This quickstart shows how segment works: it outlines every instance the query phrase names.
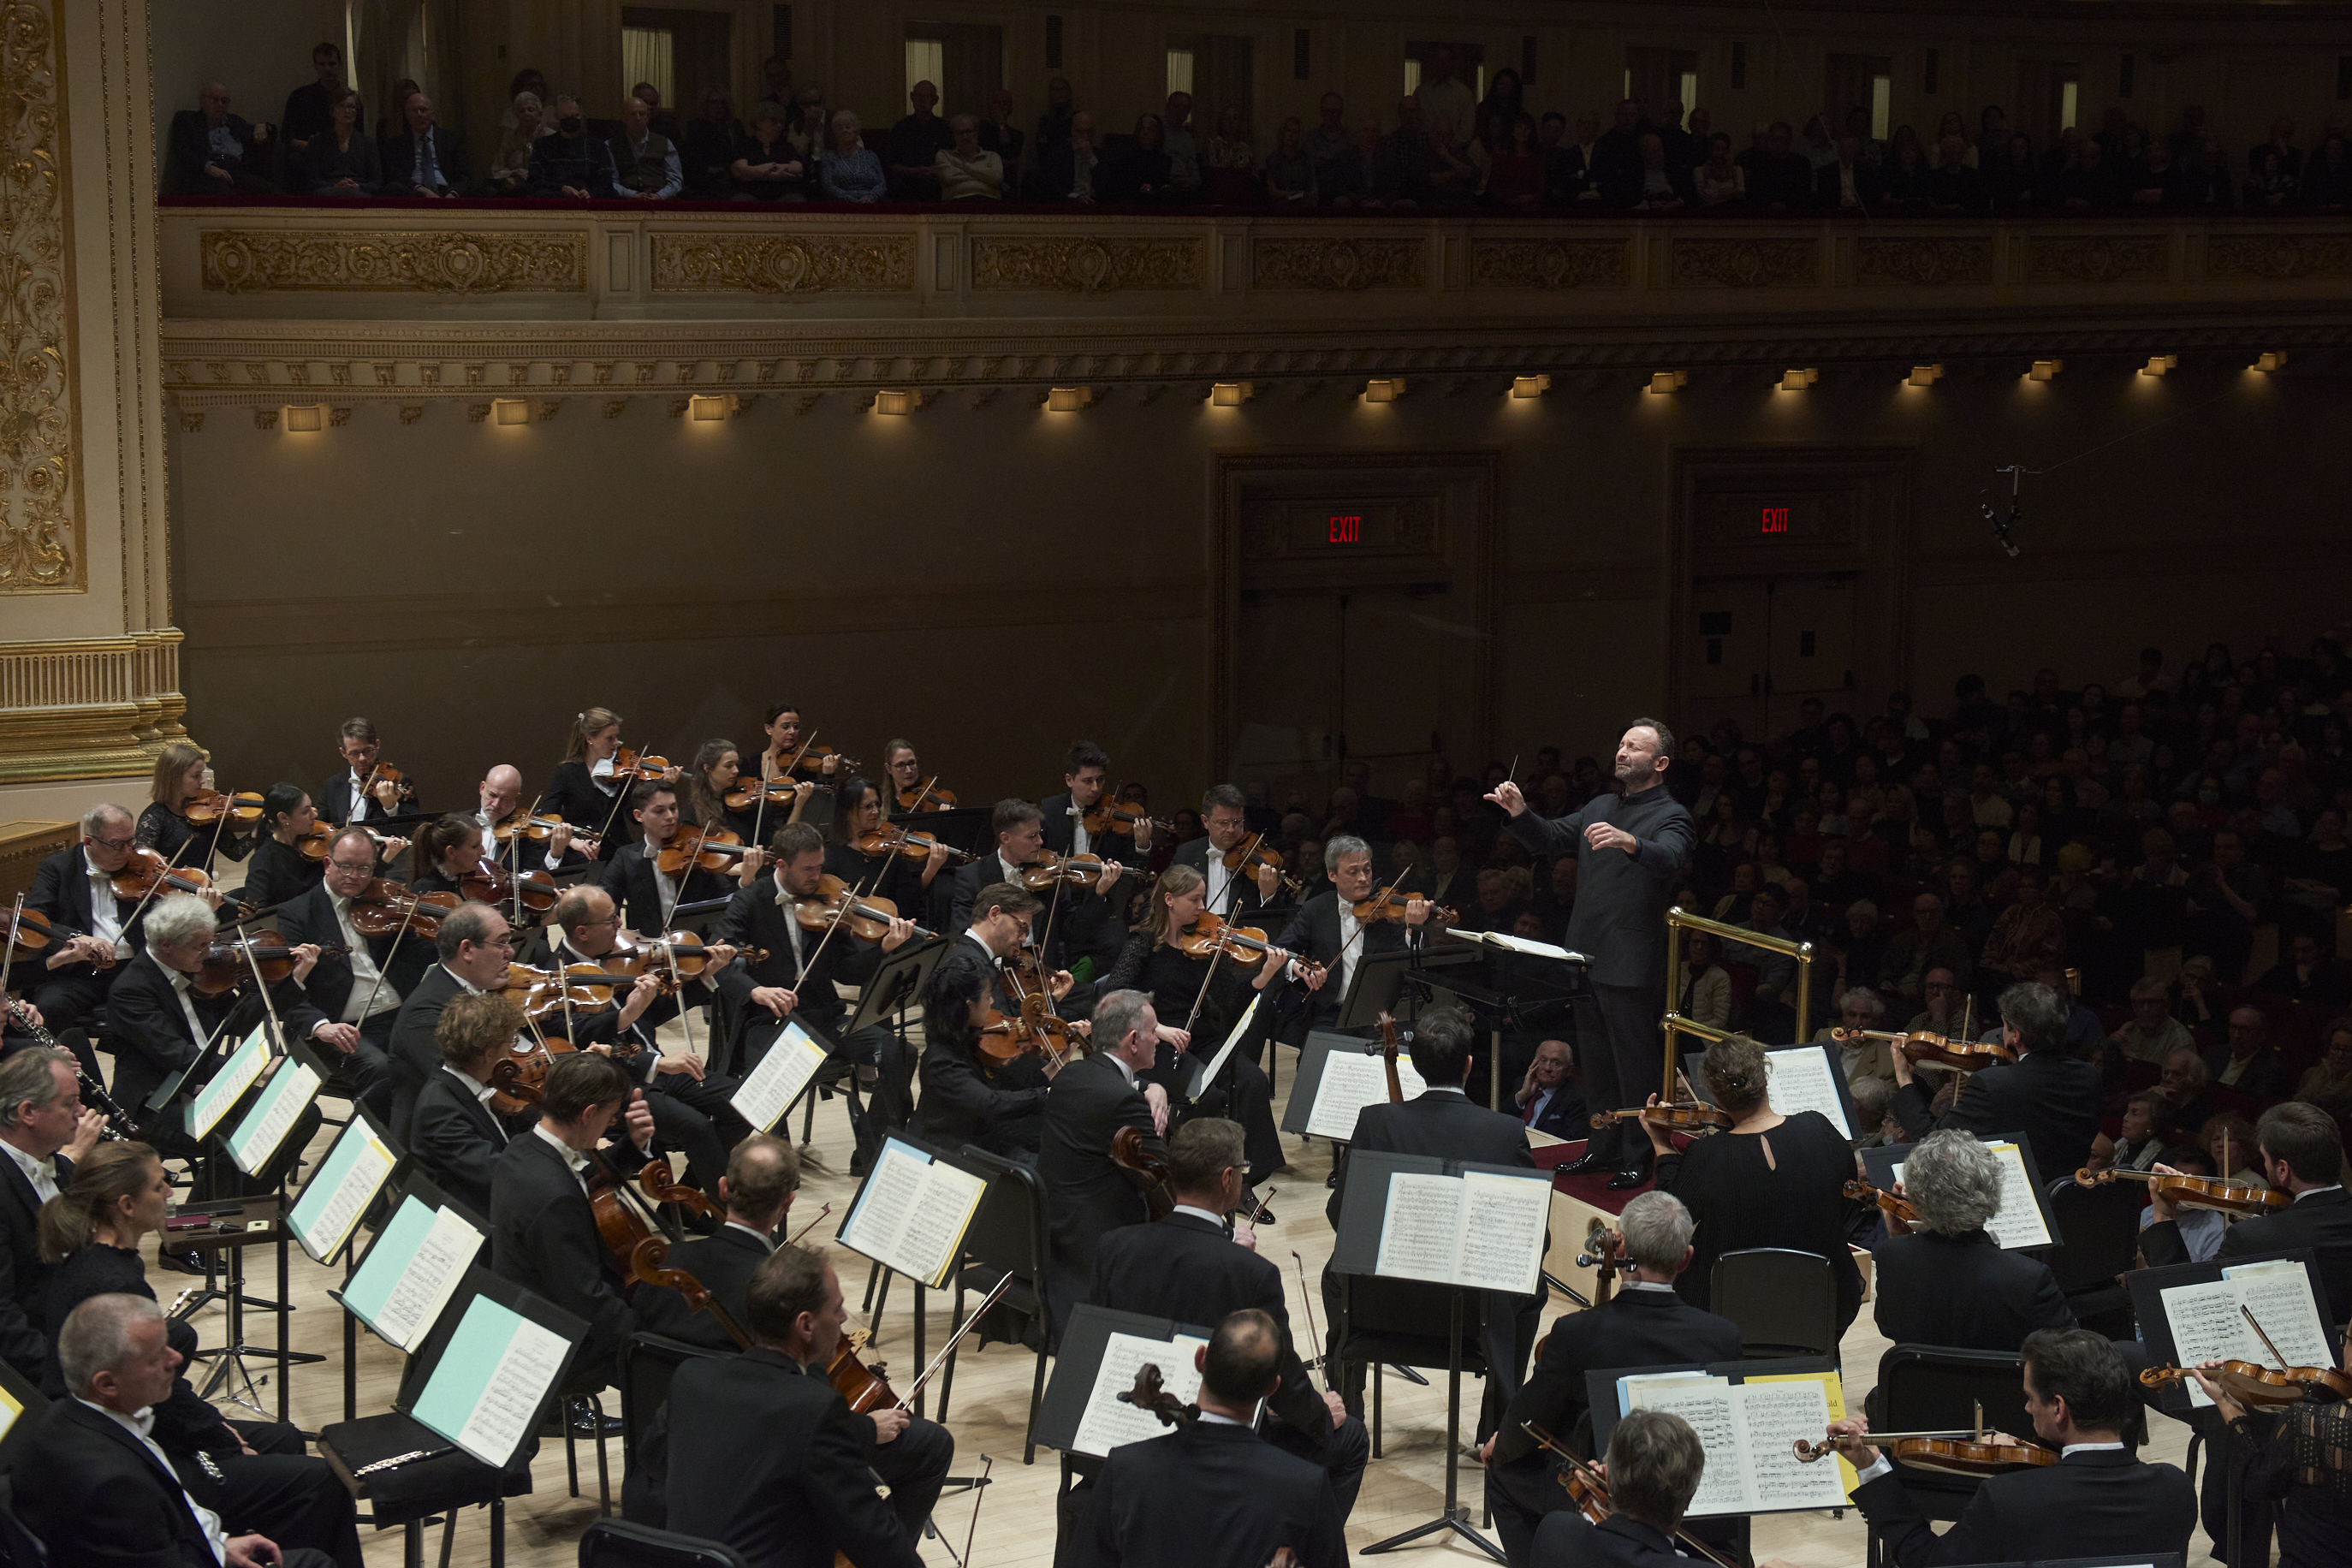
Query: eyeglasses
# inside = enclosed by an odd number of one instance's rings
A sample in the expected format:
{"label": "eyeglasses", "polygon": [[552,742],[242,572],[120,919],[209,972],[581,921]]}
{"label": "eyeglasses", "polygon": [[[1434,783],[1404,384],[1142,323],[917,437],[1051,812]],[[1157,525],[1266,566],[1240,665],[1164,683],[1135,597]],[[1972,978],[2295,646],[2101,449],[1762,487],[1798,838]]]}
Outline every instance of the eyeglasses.
{"label": "eyeglasses", "polygon": [[609,917],[604,919],[578,921],[572,922],[572,929],[583,930],[604,926],[616,926],[619,922],[616,917]]}
{"label": "eyeglasses", "polygon": [[373,872],[374,868],[373,861],[355,863],[330,859],[327,863],[327,869],[354,874]]}
{"label": "eyeglasses", "polygon": [[100,847],[118,852],[130,849],[135,842],[135,838],[110,839],[94,838],[89,841]]}

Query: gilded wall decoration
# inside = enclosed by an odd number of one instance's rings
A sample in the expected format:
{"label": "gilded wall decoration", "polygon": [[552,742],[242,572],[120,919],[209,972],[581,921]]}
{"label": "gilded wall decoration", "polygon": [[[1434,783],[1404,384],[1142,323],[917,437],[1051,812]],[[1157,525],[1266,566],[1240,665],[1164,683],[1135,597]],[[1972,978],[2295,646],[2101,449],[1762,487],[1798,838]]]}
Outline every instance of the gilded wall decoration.
{"label": "gilded wall decoration", "polygon": [[654,293],[746,292],[766,294],[904,291],[913,289],[917,243],[913,234],[773,236],[751,233],[727,234],[678,233],[652,235],[651,288]]}
{"label": "gilded wall decoration", "polygon": [[1817,281],[1820,248],[1815,241],[1804,239],[1703,240],[1675,238],[1672,250],[1672,277],[1675,286],[1718,286],[1740,289],[1810,285]]}
{"label": "gilded wall decoration", "polygon": [[2032,237],[2028,241],[2028,281],[2102,284],[2140,279],[2164,279],[2168,274],[2168,241],[2158,236],[2090,237]]}
{"label": "gilded wall decoration", "polygon": [[1419,239],[1334,238],[1326,239],[1261,238],[1253,248],[1255,287],[1272,289],[1306,289],[1353,291],[1372,289],[1418,289],[1425,287],[1425,242]]}
{"label": "gilded wall decoration", "polygon": [[511,291],[585,292],[588,245],[585,233],[541,233],[332,230],[205,230],[199,236],[205,289],[229,292],[306,290],[416,291],[466,296]]}
{"label": "gilded wall decoration", "polygon": [[2275,281],[2352,277],[2352,240],[2341,236],[2274,234],[2235,237],[2218,233],[2208,243],[2206,273],[2210,279],[2243,279]]}
{"label": "gilded wall decoration", "polygon": [[971,245],[973,287],[983,289],[1057,289],[1087,292],[1195,289],[1202,286],[1203,245],[1200,239],[1148,237],[1104,240],[1089,237],[974,238]]}
{"label": "gilded wall decoration", "polygon": [[1986,237],[1863,237],[1857,241],[1856,279],[1864,286],[1936,286],[1954,284],[1991,284],[1994,280],[1992,240]]}
{"label": "gilded wall decoration", "polygon": [[1564,241],[1550,239],[1490,239],[1475,241],[1471,248],[1470,279],[1473,289],[1511,289],[1624,288],[1632,285],[1631,249],[1627,241]]}
{"label": "gilded wall decoration", "polygon": [[62,190],[68,159],[51,5],[33,0],[8,0],[0,5],[0,85],[7,98],[5,166],[0,170],[0,266],[6,282],[0,293],[0,593],[78,592],[87,589],[72,397],[73,258]]}

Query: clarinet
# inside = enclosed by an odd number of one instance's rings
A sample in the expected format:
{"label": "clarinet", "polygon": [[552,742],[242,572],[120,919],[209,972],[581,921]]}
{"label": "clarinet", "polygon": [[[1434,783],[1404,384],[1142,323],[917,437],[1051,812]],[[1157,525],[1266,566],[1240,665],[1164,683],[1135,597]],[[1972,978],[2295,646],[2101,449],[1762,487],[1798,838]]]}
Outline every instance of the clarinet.
{"label": "clarinet", "polygon": [[[108,1123],[101,1131],[101,1141],[135,1141],[141,1136],[138,1127],[117,1107],[100,1083],[77,1060],[76,1074],[84,1101],[105,1115]],[[52,1050],[62,1050],[54,1037],[42,1026],[32,1023],[24,1004],[11,1001],[6,1005],[9,1016],[31,1035],[37,1046]]]}

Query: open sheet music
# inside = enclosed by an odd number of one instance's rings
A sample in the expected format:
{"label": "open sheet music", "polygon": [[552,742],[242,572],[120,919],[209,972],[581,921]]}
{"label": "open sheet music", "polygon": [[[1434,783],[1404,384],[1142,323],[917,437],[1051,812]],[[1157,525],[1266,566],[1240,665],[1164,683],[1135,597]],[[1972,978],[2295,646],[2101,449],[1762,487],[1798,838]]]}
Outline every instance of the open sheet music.
{"label": "open sheet music", "polygon": [[258,1079],[271,1059],[267,1022],[257,1026],[230,1054],[215,1076],[198,1091],[187,1112],[187,1130],[191,1137],[200,1141],[208,1136],[248,1089]]}
{"label": "open sheet music", "polygon": [[1562,961],[1584,962],[1584,955],[1544,942],[1518,937],[1512,933],[1494,931],[1466,931],[1449,930],[1446,934],[1459,941],[1486,945],[1523,955]]}
{"label": "open sheet music", "polygon": [[771,1132],[826,1059],[826,1052],[796,1023],[787,1021],[764,1057],[731,1099],[731,1106],[756,1131]]}
{"label": "open sheet music", "polygon": [[940,1285],[955,1262],[961,1240],[986,1191],[986,1181],[895,1137],[887,1139],[837,1237],[844,1245],[901,1274],[935,1289]]}
{"label": "open sheet music", "polygon": [[1138,1371],[1147,1363],[1159,1366],[1165,1390],[1187,1404],[1196,1400],[1202,1374],[1194,1365],[1194,1351],[1206,1347],[1206,1340],[1180,1334],[1166,1342],[1116,1331],[1109,1334],[1072,1449],[1102,1458],[1115,1447],[1158,1437],[1171,1431],[1152,1414],[1119,1400],[1118,1396],[1133,1389]]}
{"label": "open sheet music", "polygon": [[246,1116],[232,1131],[226,1142],[236,1167],[247,1175],[254,1174],[273,1159],[304,1109],[317,1097],[323,1080],[309,1064],[290,1057],[283,1058]]}
{"label": "open sheet music", "polygon": [[484,1464],[504,1467],[519,1447],[548,1391],[562,1372],[569,1347],[564,1338],[485,1296],[474,1296],[412,1413],[415,1419]]}
{"label": "open sheet music", "polygon": [[[1365,1105],[1387,1103],[1389,1099],[1383,1058],[1379,1055],[1336,1048],[1327,1054],[1306,1129],[1308,1134],[1344,1142],[1352,1138],[1359,1112]],[[1427,1086],[1402,1050],[1396,1066],[1404,1099],[1416,1099]]]}
{"label": "open sheet music", "polygon": [[1621,1411],[1653,1409],[1680,1415],[1697,1433],[1706,1457],[1700,1486],[1687,1510],[1688,1517],[1843,1507],[1849,1501],[1843,1468],[1831,1462],[1802,1463],[1793,1457],[1794,1439],[1821,1440],[1831,1418],[1826,1373],[1732,1384],[1726,1378],[1690,1373],[1619,1379]]}
{"label": "open sheet music", "polygon": [[[1998,1212],[1986,1222],[1985,1230],[2003,1250],[2050,1246],[2054,1240],[2048,1228],[2025,1166],[2020,1145],[2009,1141],[1984,1144],[1994,1156],[2001,1177],[2001,1205]],[[1895,1180],[1900,1181],[1906,1165],[1899,1163],[1892,1166]]]}
{"label": "open sheet music", "polygon": [[1376,1272],[1380,1275],[1530,1295],[1538,1288],[1551,1190],[1549,1179],[1538,1172],[1518,1177],[1473,1170],[1458,1176],[1395,1174],[1390,1178]]}
{"label": "open sheet music", "polygon": [[1768,1052],[1768,1100],[1771,1110],[1786,1117],[1810,1110],[1822,1114],[1849,1142],[1855,1136],[1847,1117],[1837,1078],[1828,1052],[1819,1046],[1804,1046]]}
{"label": "open sheet music", "polygon": [[405,1198],[343,1291],[342,1304],[381,1338],[407,1352],[422,1344],[478,1254],[486,1236],[455,1209],[436,1209],[413,1194]]}
{"label": "open sheet music", "polygon": [[[2329,1366],[2336,1363],[2304,1264],[2283,1260],[2224,1268],[2221,1279],[2200,1285],[2165,1288],[2160,1293],[2179,1366],[2194,1367],[2208,1360],[2240,1360],[2274,1368],[2279,1364],[2245,1319],[2249,1310],[2290,1365]],[[2193,1407],[2209,1407],[2212,1402],[2193,1380],[2181,1382]]]}
{"label": "open sheet music", "polygon": [[354,1115],[339,1135],[291,1207],[288,1223],[296,1240],[314,1261],[323,1263],[342,1247],[397,1163],[397,1157],[363,1115]]}
{"label": "open sheet music", "polygon": [[1192,1092],[1196,1098],[1223,1069],[1234,1051],[1252,1025],[1265,993],[1257,991],[1254,995],[1238,1022],[1233,1026],[1221,1047],[1202,1068]]}

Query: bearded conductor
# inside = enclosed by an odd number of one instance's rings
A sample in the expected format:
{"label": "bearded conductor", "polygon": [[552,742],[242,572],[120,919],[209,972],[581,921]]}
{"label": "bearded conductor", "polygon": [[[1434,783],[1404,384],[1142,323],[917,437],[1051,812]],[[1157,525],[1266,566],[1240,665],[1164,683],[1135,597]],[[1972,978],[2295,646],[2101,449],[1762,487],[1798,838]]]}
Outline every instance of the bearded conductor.
{"label": "bearded conductor", "polygon": [[[1692,819],[1664,785],[1675,742],[1664,723],[1643,717],[1627,726],[1613,758],[1617,793],[1599,795],[1576,813],[1552,820],[1535,816],[1516,784],[1506,781],[1486,798],[1509,813],[1508,829],[1533,854],[1548,861],[1567,855],[1578,858],[1577,896],[1563,943],[1589,959],[1588,973],[1601,1021],[1603,1039],[1580,1039],[1579,1048],[1589,1101],[1595,1111],[1641,1105],[1663,1080],[1663,1047],[1659,1025],[1664,1008],[1665,914],[1696,841]],[[1612,1169],[1609,1187],[1622,1192],[1647,1180],[1648,1155],[1640,1137],[1621,1142],[1620,1128],[1595,1130],[1583,1156],[1562,1170]]]}

